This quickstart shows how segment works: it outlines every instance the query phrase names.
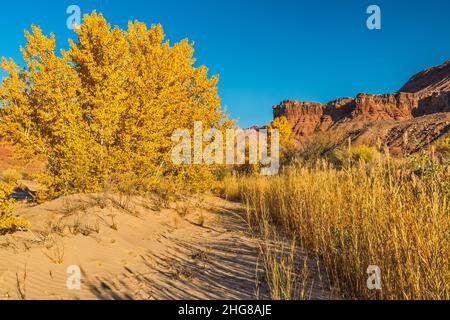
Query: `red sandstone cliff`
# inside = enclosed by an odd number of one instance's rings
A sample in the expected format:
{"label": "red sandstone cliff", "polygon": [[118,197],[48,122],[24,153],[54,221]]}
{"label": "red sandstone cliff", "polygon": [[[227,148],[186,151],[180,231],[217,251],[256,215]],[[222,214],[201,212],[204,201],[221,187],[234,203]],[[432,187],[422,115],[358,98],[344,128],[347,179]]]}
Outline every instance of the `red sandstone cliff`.
{"label": "red sandstone cliff", "polygon": [[352,138],[355,143],[374,144],[378,139],[392,147],[398,145],[407,131],[413,137],[414,145],[409,147],[410,151],[432,141],[449,132],[450,126],[450,59],[442,65],[427,69],[413,76],[398,93],[381,95],[361,93],[354,98],[342,98],[324,104],[315,102],[307,102],[291,100],[287,100],[274,107],[274,117],[285,116],[293,128],[294,137],[299,141],[304,141],[318,132],[331,132],[344,139]]}
{"label": "red sandstone cliff", "polygon": [[415,75],[399,90],[400,92],[417,93],[420,95],[430,96],[430,92],[435,92],[450,91],[450,58],[444,64],[427,69],[420,72]]}

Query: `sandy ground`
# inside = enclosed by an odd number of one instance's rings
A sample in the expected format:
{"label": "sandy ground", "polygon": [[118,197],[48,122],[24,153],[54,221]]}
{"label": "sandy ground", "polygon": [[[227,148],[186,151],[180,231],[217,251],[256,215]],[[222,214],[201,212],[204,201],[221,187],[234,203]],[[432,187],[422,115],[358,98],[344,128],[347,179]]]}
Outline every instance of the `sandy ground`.
{"label": "sandy ground", "polygon": [[[30,231],[4,235],[0,235],[0,299],[270,299],[258,247],[260,239],[250,234],[242,216],[240,205],[215,197],[205,196],[169,204],[157,198],[150,199],[113,196],[105,194],[67,196],[38,206],[23,205],[15,212],[29,219],[33,225]],[[311,260],[309,275],[311,286],[307,291],[309,299],[327,299],[332,296],[323,283],[323,278]],[[71,289],[67,288],[67,279],[73,279],[68,271],[69,266],[77,266],[81,272],[81,289]]]}

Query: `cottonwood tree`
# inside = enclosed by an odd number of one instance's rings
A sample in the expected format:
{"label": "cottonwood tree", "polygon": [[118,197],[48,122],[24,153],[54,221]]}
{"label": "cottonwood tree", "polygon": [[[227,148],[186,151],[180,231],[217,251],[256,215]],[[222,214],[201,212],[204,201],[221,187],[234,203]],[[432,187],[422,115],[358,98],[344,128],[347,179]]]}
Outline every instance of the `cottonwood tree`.
{"label": "cottonwood tree", "polygon": [[275,118],[268,127],[268,132],[270,133],[273,129],[277,129],[279,133],[280,145],[282,149],[287,149],[292,147],[294,143],[294,140],[292,134],[292,128],[288,121],[286,117],[283,116]]}

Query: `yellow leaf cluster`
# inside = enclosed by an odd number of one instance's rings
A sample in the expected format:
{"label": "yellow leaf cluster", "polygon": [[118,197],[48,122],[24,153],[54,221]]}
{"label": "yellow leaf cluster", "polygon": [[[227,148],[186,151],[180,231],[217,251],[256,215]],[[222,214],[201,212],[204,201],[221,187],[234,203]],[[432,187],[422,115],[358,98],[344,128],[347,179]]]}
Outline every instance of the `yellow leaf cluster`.
{"label": "yellow leaf cluster", "polygon": [[30,223],[25,220],[11,214],[15,206],[15,201],[10,196],[14,187],[12,183],[0,182],[0,233],[14,231],[20,229],[25,229],[30,227]]}
{"label": "yellow leaf cluster", "polygon": [[294,143],[294,140],[292,134],[292,128],[288,121],[286,117],[282,116],[274,119],[268,127],[268,130],[270,134],[271,130],[276,129],[279,131],[279,139],[281,149],[286,149],[292,147]]}

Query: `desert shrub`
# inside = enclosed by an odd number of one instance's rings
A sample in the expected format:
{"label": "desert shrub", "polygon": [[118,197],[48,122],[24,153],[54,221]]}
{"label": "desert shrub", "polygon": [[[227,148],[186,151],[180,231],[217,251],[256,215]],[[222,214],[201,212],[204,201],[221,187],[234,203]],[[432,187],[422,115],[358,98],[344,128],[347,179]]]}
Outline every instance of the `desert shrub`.
{"label": "desert shrub", "polygon": [[0,175],[1,180],[8,183],[15,183],[22,178],[22,174],[16,170],[11,168],[7,168],[9,169],[5,169]]}
{"label": "desert shrub", "polygon": [[438,144],[436,149],[437,153],[437,156],[440,158],[441,162],[448,163],[450,163],[450,134],[441,139],[441,140]]}
{"label": "desert shrub", "polygon": [[299,152],[295,154],[295,158],[299,158],[310,162],[316,161],[323,158],[328,158],[333,151],[341,145],[341,137],[336,136],[336,133],[326,132],[316,132],[315,134],[304,141],[301,146]]}
{"label": "desert shrub", "polygon": [[55,51],[56,44],[55,35],[45,36],[39,27],[33,25],[30,32],[26,31],[27,45],[21,49],[25,67],[21,67],[12,60],[3,59],[1,66],[8,74],[3,80],[0,92],[1,106],[1,134],[19,147],[20,154],[27,158],[42,154],[47,161],[47,168],[41,178],[53,193],[99,191],[113,179],[117,185],[133,176],[137,185],[142,182],[150,187],[158,185],[161,179],[166,178],[179,185],[186,183],[203,187],[214,181],[213,166],[174,165],[171,160],[171,150],[174,145],[170,138],[175,129],[184,128],[192,133],[194,121],[202,121],[205,126],[221,129],[231,125],[221,110],[217,86],[218,76],[208,77],[208,69],[204,66],[194,67],[193,44],[186,40],[173,44],[166,40],[161,25],[153,25],[150,29],[143,23],[130,21],[126,30],[110,26],[101,14],[94,13],[85,15],[81,27],[76,29],[78,36],[77,42],[70,41],[70,48],[58,55]]}
{"label": "desert shrub", "polygon": [[422,152],[410,156],[407,163],[409,169],[415,176],[419,177],[424,181],[431,181],[434,183],[439,183],[442,189],[446,193],[448,201],[450,202],[450,162],[442,163],[441,159],[438,158],[431,155],[426,152],[422,151]]}
{"label": "desert shrub", "polygon": [[422,152],[413,155],[409,157],[410,162],[409,163],[411,168],[415,174],[423,178],[428,180],[432,179],[435,180],[441,171],[441,166],[437,159],[431,156],[427,152],[422,151]]}
{"label": "desert shrub", "polygon": [[362,161],[366,163],[370,163],[378,159],[380,155],[378,151],[374,148],[364,145],[357,146],[351,146],[343,148],[343,147],[337,149],[333,151],[333,157],[340,165],[344,165],[356,163]]}
{"label": "desert shrub", "polygon": [[13,198],[12,200],[11,194],[14,188],[14,184],[4,182],[0,182],[0,233],[9,232],[29,228],[31,223],[21,218],[14,216],[12,212],[15,206],[15,202]]}

